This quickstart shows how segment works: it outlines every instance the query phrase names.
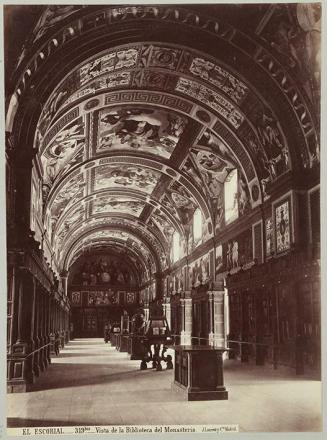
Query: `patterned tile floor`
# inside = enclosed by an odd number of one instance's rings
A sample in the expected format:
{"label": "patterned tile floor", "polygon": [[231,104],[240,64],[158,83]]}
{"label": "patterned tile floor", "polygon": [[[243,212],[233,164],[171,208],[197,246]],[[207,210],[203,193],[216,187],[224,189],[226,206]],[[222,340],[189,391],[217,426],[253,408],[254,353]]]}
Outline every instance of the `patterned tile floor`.
{"label": "patterned tile floor", "polygon": [[245,365],[235,361],[225,361],[224,369],[225,385],[229,392],[229,401],[213,401],[185,402],[179,394],[171,391],[171,383],[173,379],[173,370],[158,372],[151,369],[139,371],[140,361],[131,361],[126,353],[120,353],[101,339],[78,339],[69,342],[48,368],[33,385],[32,391],[20,394],[9,394],[7,400],[8,427],[92,425],[210,424],[239,424],[239,429],[246,432],[321,431],[320,411],[321,405],[321,382],[307,378],[300,378],[282,370],[273,370],[269,367],[260,367],[252,365]]}

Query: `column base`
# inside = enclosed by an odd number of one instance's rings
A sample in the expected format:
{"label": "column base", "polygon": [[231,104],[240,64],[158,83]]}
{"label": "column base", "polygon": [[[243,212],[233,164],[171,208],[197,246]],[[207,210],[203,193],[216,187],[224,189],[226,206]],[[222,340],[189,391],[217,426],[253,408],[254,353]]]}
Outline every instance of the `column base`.
{"label": "column base", "polygon": [[35,378],[33,367],[33,354],[29,350],[28,344],[24,343],[17,343],[12,348],[13,353],[8,356],[7,365],[8,373],[7,385],[7,389],[9,393],[16,392],[23,392],[27,391],[30,385],[34,382]]}
{"label": "column base", "polygon": [[7,392],[8,394],[13,393],[22,393],[26,392],[31,391],[32,384],[28,382],[23,380],[24,381],[8,381],[7,386]]}

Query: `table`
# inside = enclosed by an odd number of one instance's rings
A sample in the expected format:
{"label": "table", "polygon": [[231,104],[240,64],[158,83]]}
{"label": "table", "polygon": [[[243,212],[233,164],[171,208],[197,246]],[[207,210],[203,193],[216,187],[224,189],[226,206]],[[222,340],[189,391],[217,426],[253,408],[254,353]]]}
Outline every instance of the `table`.
{"label": "table", "polygon": [[171,388],[182,393],[183,393],[186,400],[228,400],[228,392],[224,386],[223,375],[223,361],[222,357],[224,352],[229,349],[223,347],[201,346],[189,346],[182,345],[174,347],[175,353],[175,362],[174,381]]}

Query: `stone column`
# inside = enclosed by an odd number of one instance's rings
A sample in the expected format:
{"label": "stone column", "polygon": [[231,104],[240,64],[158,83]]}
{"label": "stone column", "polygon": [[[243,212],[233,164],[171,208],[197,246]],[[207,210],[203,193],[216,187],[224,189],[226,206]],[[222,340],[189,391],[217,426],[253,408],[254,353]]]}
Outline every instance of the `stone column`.
{"label": "stone column", "polygon": [[65,309],[65,343],[68,343],[69,341],[69,314],[68,310]]}
{"label": "stone column", "polygon": [[220,286],[216,285],[215,288],[216,290],[213,291],[214,311],[214,345],[218,347],[225,347],[225,339],[224,316],[224,287],[222,282]]}
{"label": "stone column", "polygon": [[165,303],[165,314],[168,324],[170,331],[171,329],[171,306],[170,301],[171,300],[167,299],[169,301]]}
{"label": "stone column", "polygon": [[212,291],[208,291],[208,305],[209,305],[208,309],[209,317],[208,315],[209,325],[209,344],[210,346],[214,346],[215,344],[214,331],[214,295]]}
{"label": "stone column", "polygon": [[183,324],[183,329],[181,333],[181,345],[191,345],[192,341],[191,339],[192,335],[192,301],[191,294],[190,290],[185,292],[185,297],[183,300],[184,315]]}
{"label": "stone column", "polygon": [[62,303],[60,305],[60,319],[61,325],[60,340],[61,348],[64,348],[65,342],[65,314]]}

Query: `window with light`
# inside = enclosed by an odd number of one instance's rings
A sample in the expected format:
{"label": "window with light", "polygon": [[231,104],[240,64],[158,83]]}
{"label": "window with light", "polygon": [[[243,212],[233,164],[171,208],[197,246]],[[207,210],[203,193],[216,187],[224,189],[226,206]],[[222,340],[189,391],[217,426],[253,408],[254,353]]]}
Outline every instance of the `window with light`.
{"label": "window with light", "polygon": [[193,232],[194,242],[199,242],[202,238],[202,226],[203,224],[202,213],[200,209],[196,209],[195,213],[194,211],[193,222]]}
{"label": "window with light", "polygon": [[172,258],[174,263],[178,261],[180,257],[180,235],[176,230],[173,235],[172,250]]}

